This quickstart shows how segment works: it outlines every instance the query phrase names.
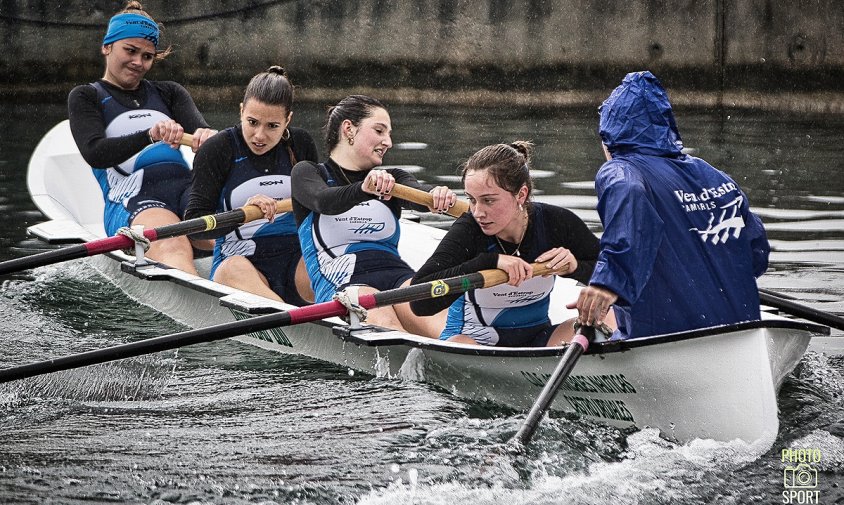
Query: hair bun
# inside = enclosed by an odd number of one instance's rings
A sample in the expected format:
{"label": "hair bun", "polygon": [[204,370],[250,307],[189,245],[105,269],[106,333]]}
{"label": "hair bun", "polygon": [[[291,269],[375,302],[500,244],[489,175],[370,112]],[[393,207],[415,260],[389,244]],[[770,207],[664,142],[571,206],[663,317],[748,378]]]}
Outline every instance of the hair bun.
{"label": "hair bun", "polygon": [[532,155],[533,149],[534,144],[529,141],[517,140],[508,145],[522,155],[525,159],[526,165],[530,160]]}
{"label": "hair bun", "polygon": [[278,75],[286,76],[286,74],[285,70],[282,66],[276,65],[272,65],[274,66],[269,67],[266,72],[269,73],[280,74]]}

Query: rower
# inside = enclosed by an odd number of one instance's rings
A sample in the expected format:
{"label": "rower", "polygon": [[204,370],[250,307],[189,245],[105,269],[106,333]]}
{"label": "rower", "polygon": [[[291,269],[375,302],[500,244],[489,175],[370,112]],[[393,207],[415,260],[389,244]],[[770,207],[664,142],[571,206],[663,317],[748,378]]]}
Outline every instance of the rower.
{"label": "rower", "polygon": [[[391,120],[386,108],[380,101],[364,95],[353,95],[345,98],[329,110],[325,125],[326,145],[330,152],[329,159],[323,163],[301,162],[295,166],[292,175],[293,206],[303,253],[317,302],[330,301],[337,291],[353,284],[361,284],[360,295],[407,286],[415,271],[399,256],[398,245],[400,234],[399,222],[402,206],[421,211],[444,212],[456,203],[456,195],[445,186],[433,187],[420,183],[413,175],[398,168],[378,169],[391,145]],[[406,302],[369,311],[368,323],[431,337],[439,335],[444,324],[444,314],[428,317],[419,317],[413,314]],[[433,204],[427,207],[393,197],[391,192],[396,183],[431,192]]]}
{"label": "rower", "polygon": [[276,200],[289,199],[291,195],[290,172],[297,161],[317,161],[317,149],[314,140],[306,130],[292,126],[294,90],[282,66],[272,66],[250,79],[240,106],[240,124],[224,130],[207,141],[199,150],[194,160],[193,178],[185,218],[191,219],[248,205],[259,206],[263,215],[261,219],[238,226],[223,227],[194,237],[216,239],[212,268],[210,276],[214,281],[275,300],[282,300],[295,306],[313,302],[313,294],[302,257],[295,221],[292,212],[279,212]]}
{"label": "rower", "polygon": [[[413,284],[465,274],[483,269],[498,268],[508,273],[509,283],[500,286],[411,302],[411,308],[419,315],[433,314],[448,307],[448,320],[440,339],[461,343],[514,347],[560,345],[571,340],[574,333],[574,319],[554,325],[549,318],[550,296],[555,284],[555,276],[563,276],[586,282],[592,273],[599,250],[599,241],[585,223],[570,210],[530,201],[534,190],[529,168],[534,145],[524,140],[508,144],[494,144],[477,151],[463,164],[462,177],[471,211],[456,220],[433,254],[413,278]],[[549,272],[535,276],[533,262],[544,263]]]}
{"label": "rower", "polygon": [[[193,150],[197,149],[215,131],[210,129],[188,93],[181,85],[171,81],[148,81],[143,78],[156,61],[163,60],[171,51],[170,47],[159,50],[160,28],[137,1],[130,1],[123,10],[111,18],[101,48],[106,67],[103,77],[96,82],[75,87],[68,96],[69,121],[73,137],[83,158],[91,166],[102,191],[105,202],[103,224],[107,235],[115,235],[120,228],[138,225],[154,228],[179,222],[184,210],[185,194],[190,183],[189,166],[177,148],[185,132],[193,132]],[[191,242],[185,236],[154,242],[147,253],[150,258],[196,275]],[[200,248],[211,244],[195,243]]]}

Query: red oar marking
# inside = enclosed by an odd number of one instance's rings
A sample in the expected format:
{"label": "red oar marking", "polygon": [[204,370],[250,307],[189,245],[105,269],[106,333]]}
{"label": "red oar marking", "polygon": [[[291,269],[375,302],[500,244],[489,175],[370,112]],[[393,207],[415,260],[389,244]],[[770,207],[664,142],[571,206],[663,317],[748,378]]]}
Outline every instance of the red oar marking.
{"label": "red oar marking", "polygon": [[[108,238],[87,242],[83,244],[89,256],[110,252],[121,249],[126,249],[134,246],[134,241],[128,237],[121,235],[116,235]],[[158,237],[156,229],[148,229],[144,231],[143,235],[151,241],[155,241]]]}
{"label": "red oar marking", "polygon": [[[346,306],[335,300],[296,308],[289,311],[291,325],[324,319],[326,318],[343,316],[348,312]],[[375,295],[371,294],[366,294],[359,297],[359,303],[363,308],[368,309],[375,308],[377,304]]]}

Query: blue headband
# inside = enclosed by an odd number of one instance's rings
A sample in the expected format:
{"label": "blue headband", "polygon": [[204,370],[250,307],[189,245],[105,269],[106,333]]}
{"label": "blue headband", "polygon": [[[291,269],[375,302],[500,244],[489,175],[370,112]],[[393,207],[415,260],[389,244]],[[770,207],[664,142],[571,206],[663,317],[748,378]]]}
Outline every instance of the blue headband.
{"label": "blue headband", "polygon": [[107,32],[103,40],[103,46],[107,45],[117,41],[129,38],[141,38],[152,42],[155,47],[158,48],[159,36],[159,29],[156,23],[147,17],[138,14],[128,13],[122,13],[114,16],[110,19]]}

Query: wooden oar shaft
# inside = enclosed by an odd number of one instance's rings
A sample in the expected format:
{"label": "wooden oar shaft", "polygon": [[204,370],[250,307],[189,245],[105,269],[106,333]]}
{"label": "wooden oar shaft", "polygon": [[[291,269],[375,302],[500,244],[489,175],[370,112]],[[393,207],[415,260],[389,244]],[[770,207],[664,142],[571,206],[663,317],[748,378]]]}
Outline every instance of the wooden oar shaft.
{"label": "wooden oar shaft", "polygon": [[[116,235],[100,239],[94,240],[84,243],[0,262],[0,275],[17,272],[24,270],[133,247],[134,243],[132,239],[123,235]],[[214,215],[205,216],[164,226],[144,230],[143,235],[151,241],[213,230],[220,227],[242,224],[261,218],[263,214],[258,206],[249,205],[242,208]],[[276,208],[277,212],[288,212],[292,210],[292,203],[290,199],[277,201]]]}
{"label": "wooden oar shaft", "polygon": [[[408,201],[422,205],[433,206],[433,195],[424,191],[399,184],[395,184],[391,192],[392,196]],[[469,205],[464,201],[458,200],[452,208],[445,212],[454,217],[458,217],[469,211]]]}
{"label": "wooden oar shaft", "polygon": [[[424,299],[440,297],[449,294],[462,293],[475,289],[493,287],[507,282],[509,278],[507,273],[499,269],[489,269],[465,275],[413,285],[402,288],[378,292],[371,295],[371,300],[365,295],[360,297],[360,304],[366,309]],[[551,270],[544,264],[534,263],[533,268],[534,276],[540,276],[550,274]]]}
{"label": "wooden oar shaft", "polygon": [[844,318],[836,315],[809,307],[784,298],[783,296],[775,292],[763,289],[759,289],[760,300],[765,304],[779,309],[804,319],[822,324],[840,330],[844,330]]}
{"label": "wooden oar shaft", "polygon": [[[95,364],[167,350],[203,342],[209,342],[254,332],[346,315],[349,310],[337,300],[292,309],[288,311],[172,334],[40,362],[0,370],[0,383]],[[478,288],[489,287],[506,282],[507,276],[502,277],[487,270],[466,275],[360,296],[359,305],[368,309],[431,297],[443,296],[449,293],[455,294]]]}

